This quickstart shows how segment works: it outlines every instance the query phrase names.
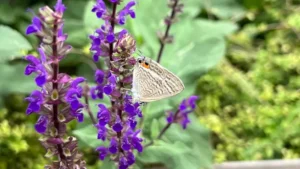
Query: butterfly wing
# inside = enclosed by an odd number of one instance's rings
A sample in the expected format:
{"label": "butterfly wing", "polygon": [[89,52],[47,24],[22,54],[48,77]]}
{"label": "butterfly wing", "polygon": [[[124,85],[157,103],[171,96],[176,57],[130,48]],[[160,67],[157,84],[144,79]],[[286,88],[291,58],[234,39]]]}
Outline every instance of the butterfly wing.
{"label": "butterfly wing", "polygon": [[149,69],[143,67],[138,64],[135,66],[134,71],[133,79],[134,79],[133,89],[134,96],[138,101],[143,102],[150,102],[154,101],[173,96],[181,92],[184,88],[184,86],[181,80],[175,75],[166,69],[156,62],[152,60]]}

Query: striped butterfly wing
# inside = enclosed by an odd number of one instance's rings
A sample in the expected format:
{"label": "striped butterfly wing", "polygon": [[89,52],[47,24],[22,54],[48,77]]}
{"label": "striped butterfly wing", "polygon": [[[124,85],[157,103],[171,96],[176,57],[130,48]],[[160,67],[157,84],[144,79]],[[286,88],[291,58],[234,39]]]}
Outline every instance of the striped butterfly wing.
{"label": "striped butterfly wing", "polygon": [[133,88],[136,90],[137,94],[137,100],[141,102],[150,102],[154,101],[173,96],[181,92],[184,88],[184,86],[181,80],[175,75],[166,69],[156,62],[152,60],[149,68],[145,68],[141,65],[137,64],[134,70],[134,81]]}

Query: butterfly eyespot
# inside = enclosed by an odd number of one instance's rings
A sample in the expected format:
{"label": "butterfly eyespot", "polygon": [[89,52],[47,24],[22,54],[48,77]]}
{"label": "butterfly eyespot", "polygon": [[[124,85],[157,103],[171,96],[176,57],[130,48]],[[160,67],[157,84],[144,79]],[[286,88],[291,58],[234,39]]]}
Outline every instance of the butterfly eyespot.
{"label": "butterfly eyespot", "polygon": [[150,67],[149,63],[145,62],[143,62],[142,65],[143,67],[149,69]]}
{"label": "butterfly eyespot", "polygon": [[139,63],[143,63],[142,62],[139,58],[138,61]]}

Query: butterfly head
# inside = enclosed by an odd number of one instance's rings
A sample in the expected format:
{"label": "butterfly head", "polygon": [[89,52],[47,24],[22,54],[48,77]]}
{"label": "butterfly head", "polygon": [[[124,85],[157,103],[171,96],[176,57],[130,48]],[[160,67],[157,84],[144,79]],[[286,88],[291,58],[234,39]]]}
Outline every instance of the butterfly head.
{"label": "butterfly head", "polygon": [[143,56],[141,58],[140,56],[137,60],[137,64],[138,64],[142,67],[148,69],[150,69],[151,59],[147,58]]}

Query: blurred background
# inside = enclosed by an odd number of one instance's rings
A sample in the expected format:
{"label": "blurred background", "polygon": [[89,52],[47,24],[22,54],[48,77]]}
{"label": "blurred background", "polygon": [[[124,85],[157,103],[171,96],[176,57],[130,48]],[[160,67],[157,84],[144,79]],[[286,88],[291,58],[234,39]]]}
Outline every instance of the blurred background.
{"label": "blurred background", "polygon": [[[262,160],[275,159],[295,159],[300,158],[300,25],[300,0],[186,0],[186,6],[182,15],[176,25],[181,25],[173,29],[175,51],[184,48],[183,41],[194,41],[193,37],[200,37],[204,36],[217,37],[220,41],[203,41],[204,45],[197,50],[191,50],[190,57],[207,57],[198,64],[207,63],[195,73],[199,76],[193,76],[193,92],[201,96],[196,113],[198,123],[211,132],[208,141],[212,147],[209,151],[210,157],[198,157],[211,159],[208,163],[220,163],[226,161]],[[42,168],[48,161],[43,157],[45,151],[38,141],[38,136],[33,126],[38,116],[26,116],[25,111],[27,104],[23,99],[35,88],[32,78],[23,76],[25,64],[21,58],[28,53],[36,54],[37,39],[33,36],[25,36],[24,32],[33,15],[28,9],[37,12],[38,8],[45,5],[53,6],[56,2],[52,0],[1,0],[0,5],[0,138],[0,168],[37,169]],[[64,32],[69,35],[67,42],[75,48],[71,53],[61,64],[61,72],[67,72],[74,76],[84,76],[92,82],[94,73],[91,67],[92,62],[89,50],[89,42],[88,35],[101,24],[90,11],[95,1],[81,0],[63,0],[67,7],[65,14],[65,27]],[[162,23],[163,17],[169,13],[164,1],[139,0],[136,7],[137,19],[130,21],[127,27],[136,39],[141,51],[149,55],[155,55],[156,51],[151,50],[158,45],[155,33],[149,34],[146,27],[154,27],[156,31],[165,29]],[[97,155],[91,147],[86,145],[87,141],[83,139],[88,133],[84,136],[77,130],[85,124],[77,125],[73,121],[68,127],[80,140],[80,146],[90,167],[97,168],[102,164],[97,160]],[[191,39],[182,40],[184,34],[186,30],[191,30]],[[167,65],[176,63],[176,59],[164,59],[163,63]],[[212,53],[202,52],[202,48],[215,49]],[[157,16],[156,10],[163,14]],[[190,27],[189,23],[197,25]]]}

